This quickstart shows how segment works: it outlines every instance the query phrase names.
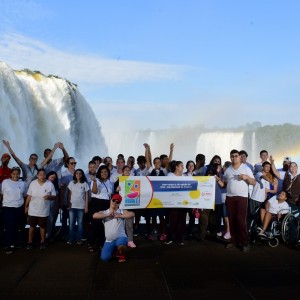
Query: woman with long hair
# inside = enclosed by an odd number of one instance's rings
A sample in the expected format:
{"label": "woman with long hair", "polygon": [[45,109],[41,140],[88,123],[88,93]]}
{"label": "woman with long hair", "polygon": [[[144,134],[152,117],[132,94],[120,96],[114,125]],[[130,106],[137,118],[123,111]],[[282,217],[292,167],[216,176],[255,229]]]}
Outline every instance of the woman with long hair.
{"label": "woman with long hair", "polygon": [[90,175],[92,181],[91,184],[91,200],[89,206],[89,210],[90,220],[91,226],[88,241],[88,251],[93,252],[98,248],[103,246],[105,240],[104,227],[103,222],[97,219],[93,219],[93,214],[100,211],[104,211],[108,209],[110,205],[110,201],[113,190],[113,183],[109,180],[110,176],[110,170],[106,165],[99,166],[96,176]]}
{"label": "woman with long hair", "polygon": [[[88,213],[88,195],[89,187],[87,183],[86,177],[82,169],[76,169],[74,173],[73,180],[69,183],[68,188],[69,192],[68,197],[68,205],[70,220],[70,228],[68,244],[73,244],[76,240],[78,244],[82,244],[83,226],[83,219],[84,213]],[[77,220],[77,235],[75,240],[75,226]]]}

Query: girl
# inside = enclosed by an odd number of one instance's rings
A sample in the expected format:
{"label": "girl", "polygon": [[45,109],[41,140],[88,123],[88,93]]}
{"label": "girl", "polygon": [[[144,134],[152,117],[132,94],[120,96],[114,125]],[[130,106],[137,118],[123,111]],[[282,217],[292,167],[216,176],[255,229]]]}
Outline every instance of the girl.
{"label": "girl", "polygon": [[82,244],[83,224],[83,219],[84,213],[88,213],[88,195],[89,187],[84,173],[82,169],[77,169],[74,173],[73,180],[69,183],[68,188],[69,192],[68,197],[68,205],[70,220],[70,230],[68,244],[73,244],[75,241],[75,228],[76,220],[78,226],[76,239],[78,244]]}

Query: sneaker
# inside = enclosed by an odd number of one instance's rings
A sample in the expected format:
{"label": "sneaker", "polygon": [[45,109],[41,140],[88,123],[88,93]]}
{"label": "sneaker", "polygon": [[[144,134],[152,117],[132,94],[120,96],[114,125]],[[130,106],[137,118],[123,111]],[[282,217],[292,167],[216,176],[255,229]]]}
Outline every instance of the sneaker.
{"label": "sneaker", "polygon": [[77,240],[77,245],[79,245],[83,244],[83,243],[80,239],[78,242]]}
{"label": "sneaker", "polygon": [[5,253],[8,254],[12,254],[13,253],[13,249],[10,247],[6,247],[5,249]]}
{"label": "sneaker", "polygon": [[227,240],[227,239],[231,239],[231,237],[230,232],[226,232],[224,236],[222,237]]}
{"label": "sneaker", "polygon": [[182,241],[177,241],[177,244],[183,246],[184,244],[184,242]]}
{"label": "sneaker", "polygon": [[119,263],[126,262],[126,258],[125,255],[120,255],[119,258]]}
{"label": "sneaker", "polygon": [[166,234],[162,234],[160,237],[160,241],[165,241],[167,239],[167,235]]}
{"label": "sneaker", "polygon": [[245,252],[249,252],[250,250],[250,245],[248,244],[242,246],[242,251]]}
{"label": "sneaker", "polygon": [[87,249],[88,249],[89,252],[94,252],[94,249],[92,245],[88,245]]}
{"label": "sneaker", "polygon": [[218,237],[222,237],[223,233],[222,232],[218,232],[217,235]]}
{"label": "sneaker", "polygon": [[41,242],[40,246],[40,250],[42,250],[46,249],[46,245],[45,242]]}
{"label": "sneaker", "polygon": [[71,241],[69,239],[66,243],[70,245],[75,244]]}
{"label": "sneaker", "polygon": [[258,234],[258,236],[268,238],[268,237],[265,231],[261,230]]}
{"label": "sneaker", "polygon": [[136,246],[134,242],[133,241],[129,241],[127,245],[128,247],[132,248],[136,248]]}
{"label": "sneaker", "polygon": [[31,242],[27,244],[26,249],[29,250],[33,249],[33,243]]}
{"label": "sneaker", "polygon": [[172,244],[172,240],[167,240],[163,243],[167,245],[168,245]]}

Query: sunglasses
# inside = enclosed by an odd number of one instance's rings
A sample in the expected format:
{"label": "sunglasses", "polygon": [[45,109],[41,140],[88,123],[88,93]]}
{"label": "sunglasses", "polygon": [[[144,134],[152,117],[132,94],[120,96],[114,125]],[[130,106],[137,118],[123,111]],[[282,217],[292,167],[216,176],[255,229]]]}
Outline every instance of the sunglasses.
{"label": "sunglasses", "polygon": [[112,199],[112,202],[116,203],[118,205],[122,202],[119,201],[114,199]]}
{"label": "sunglasses", "polygon": [[70,162],[71,165],[76,165],[78,163],[76,162]]}

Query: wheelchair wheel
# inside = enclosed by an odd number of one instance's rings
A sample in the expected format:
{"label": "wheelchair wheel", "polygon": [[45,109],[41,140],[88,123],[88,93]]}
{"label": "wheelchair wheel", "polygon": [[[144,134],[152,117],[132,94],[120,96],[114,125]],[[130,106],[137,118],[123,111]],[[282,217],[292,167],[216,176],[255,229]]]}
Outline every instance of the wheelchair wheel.
{"label": "wheelchair wheel", "polygon": [[287,214],[284,218],[282,222],[281,231],[282,238],[285,243],[288,244],[292,244],[296,243],[298,239],[299,229],[299,225],[298,221],[294,216],[293,214]]}
{"label": "wheelchair wheel", "polygon": [[274,248],[278,246],[279,244],[279,240],[276,238],[272,238],[268,240],[268,244],[270,247],[274,247]]}

